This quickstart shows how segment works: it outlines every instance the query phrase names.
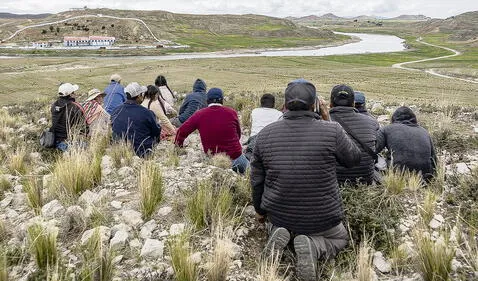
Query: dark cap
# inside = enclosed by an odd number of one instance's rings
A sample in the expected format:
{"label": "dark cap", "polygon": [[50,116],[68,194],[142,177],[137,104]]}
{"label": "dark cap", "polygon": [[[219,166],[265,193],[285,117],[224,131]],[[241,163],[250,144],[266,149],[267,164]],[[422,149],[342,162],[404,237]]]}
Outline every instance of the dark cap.
{"label": "dark cap", "polygon": [[296,102],[300,102],[306,105],[311,105],[315,104],[316,100],[316,89],[314,85],[308,81],[304,79],[298,79],[289,83],[285,91],[285,101],[286,107],[289,103]]}
{"label": "dark cap", "polygon": [[223,98],[223,91],[219,88],[211,88],[207,93],[207,100],[222,100]]}
{"label": "dark cap", "polygon": [[334,106],[353,106],[354,102],[354,91],[350,86],[343,84],[338,85],[334,86],[331,92],[331,101]]}
{"label": "dark cap", "polygon": [[365,104],[366,101],[365,96],[362,92],[356,91],[354,91],[354,99],[356,104]]}

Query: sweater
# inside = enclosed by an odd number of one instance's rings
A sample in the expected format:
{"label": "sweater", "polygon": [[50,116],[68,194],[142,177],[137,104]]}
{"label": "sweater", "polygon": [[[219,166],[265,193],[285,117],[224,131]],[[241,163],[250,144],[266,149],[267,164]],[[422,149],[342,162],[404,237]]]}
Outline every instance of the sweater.
{"label": "sweater", "polygon": [[70,96],[65,97],[60,97],[51,105],[52,123],[53,123],[50,131],[54,133],[56,143],[61,142],[66,140],[70,135],[70,133],[88,134],[88,126],[81,105],[75,102],[75,99]]}
{"label": "sweater", "polygon": [[269,108],[261,107],[262,108],[257,108],[253,110],[252,109],[251,118],[251,133],[250,135],[251,137],[258,134],[264,127],[272,123],[277,121],[282,117],[283,113],[273,108]]}
{"label": "sweater", "polygon": [[[158,120],[157,120],[161,127],[161,140],[166,139],[167,139],[171,136],[174,136],[176,132],[176,128],[172,125],[170,121],[165,114],[163,108],[158,100],[157,99],[152,102],[151,101],[150,107],[149,109],[154,112]],[[149,104],[151,99],[145,98],[142,104],[147,109]]]}
{"label": "sweater", "polygon": [[241,131],[237,113],[231,108],[217,105],[213,105],[198,111],[194,114],[178,129],[175,143],[179,146],[183,146],[184,140],[193,132],[197,129],[199,131],[200,137],[204,152],[213,154],[224,153],[230,157],[233,160],[242,155],[242,148],[240,142]]}
{"label": "sweater", "polygon": [[104,99],[104,107],[106,111],[108,114],[112,114],[112,113],[115,109],[126,101],[126,96],[124,92],[124,88],[120,83],[113,81],[105,88],[104,93],[105,91],[106,95]]}
{"label": "sweater", "polygon": [[267,217],[274,226],[283,227],[297,234],[311,234],[325,231],[339,224],[343,218],[342,201],[338,186],[336,172],[336,161],[347,167],[351,167],[360,163],[360,150],[349,138],[338,123],[320,120],[317,114],[307,111],[290,111],[283,114],[283,119],[267,126],[258,134],[251,164],[251,181],[253,202],[256,212]]}

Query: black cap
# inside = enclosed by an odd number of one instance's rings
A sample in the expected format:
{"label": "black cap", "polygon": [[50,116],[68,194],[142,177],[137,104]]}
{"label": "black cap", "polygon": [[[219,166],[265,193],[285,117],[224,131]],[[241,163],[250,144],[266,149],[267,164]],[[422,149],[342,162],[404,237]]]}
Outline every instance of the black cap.
{"label": "black cap", "polygon": [[338,85],[334,86],[331,92],[331,101],[333,105],[338,106],[353,106],[354,102],[354,95],[355,97],[354,91],[350,86],[343,84]]}
{"label": "black cap", "polygon": [[304,104],[309,106],[315,104],[316,100],[316,89],[314,85],[308,81],[304,79],[298,79],[289,83],[285,91],[285,101],[286,107],[289,103],[296,102],[300,102]]}

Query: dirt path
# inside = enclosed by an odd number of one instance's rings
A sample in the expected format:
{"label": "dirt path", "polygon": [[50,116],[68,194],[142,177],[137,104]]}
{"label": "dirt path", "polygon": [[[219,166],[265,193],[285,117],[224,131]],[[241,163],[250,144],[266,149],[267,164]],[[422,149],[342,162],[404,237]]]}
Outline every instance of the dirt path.
{"label": "dirt path", "polygon": [[403,66],[406,65],[423,62],[432,61],[448,58],[458,56],[462,53],[453,49],[425,42],[422,41],[420,37],[416,41],[422,44],[434,47],[443,49],[454,53],[455,54],[431,58],[418,60],[406,62],[399,63],[392,65],[393,68],[397,68],[412,71],[419,71],[428,73],[435,76],[450,79],[460,80],[466,82],[478,84],[478,81],[474,80],[455,77],[443,74],[438,73],[431,69],[419,69],[407,67]]}

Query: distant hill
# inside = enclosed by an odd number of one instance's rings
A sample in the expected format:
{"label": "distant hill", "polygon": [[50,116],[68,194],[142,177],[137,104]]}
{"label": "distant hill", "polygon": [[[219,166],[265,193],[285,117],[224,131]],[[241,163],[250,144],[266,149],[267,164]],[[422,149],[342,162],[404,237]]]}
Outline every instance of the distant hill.
{"label": "distant hill", "polygon": [[473,11],[450,17],[446,19],[431,19],[425,22],[417,23],[416,25],[421,33],[432,33],[441,32],[450,34],[449,39],[459,41],[478,40],[478,11]]}
{"label": "distant hill", "polygon": [[416,21],[422,21],[429,20],[432,18],[422,15],[400,15],[400,16],[392,18],[389,18],[389,20],[399,20]]}
{"label": "distant hill", "polygon": [[325,14],[317,18],[324,20],[337,20],[346,19],[341,17],[334,15],[336,14],[329,13]]}
{"label": "distant hill", "polygon": [[41,14],[22,14],[4,13],[0,13],[0,18],[5,19],[41,19],[46,18],[52,14],[47,13]]}

